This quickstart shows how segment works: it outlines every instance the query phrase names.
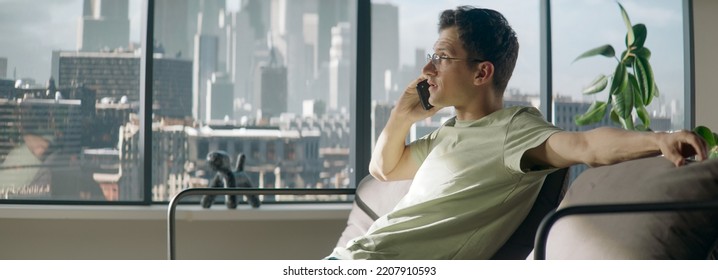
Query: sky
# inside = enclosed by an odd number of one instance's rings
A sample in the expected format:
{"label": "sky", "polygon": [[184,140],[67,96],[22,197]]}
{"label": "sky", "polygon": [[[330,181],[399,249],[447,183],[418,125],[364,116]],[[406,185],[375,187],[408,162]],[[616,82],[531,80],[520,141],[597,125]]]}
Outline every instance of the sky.
{"label": "sky", "polygon": [[[610,74],[615,66],[615,60],[602,57],[591,58],[572,63],[573,59],[584,51],[607,43],[613,45],[619,53],[624,49],[623,42],[625,30],[618,6],[614,0],[552,0],[554,92],[589,101],[596,97],[585,97],[580,94],[581,89],[599,74]],[[78,22],[82,11],[82,0],[0,0],[0,35],[0,57],[8,57],[8,77],[16,70],[18,78],[31,77],[42,83],[49,77],[51,50],[74,50],[76,46],[76,34]],[[404,65],[414,65],[414,49],[423,47],[428,53],[437,37],[436,22],[440,11],[460,5],[471,5],[494,9],[504,14],[517,33],[521,47],[516,68],[509,86],[530,94],[537,94],[539,89],[540,63],[539,0],[479,0],[469,1],[447,0],[376,0],[372,2],[392,3],[399,6],[400,27],[400,63]],[[681,0],[621,0],[634,23],[645,23],[648,28],[648,38],[645,45],[652,50],[653,55],[651,59],[657,82],[667,101],[674,97],[682,100],[683,84],[683,50]],[[140,0],[130,0],[131,41],[138,42],[140,38]],[[238,0],[228,0],[228,10],[238,10]]]}

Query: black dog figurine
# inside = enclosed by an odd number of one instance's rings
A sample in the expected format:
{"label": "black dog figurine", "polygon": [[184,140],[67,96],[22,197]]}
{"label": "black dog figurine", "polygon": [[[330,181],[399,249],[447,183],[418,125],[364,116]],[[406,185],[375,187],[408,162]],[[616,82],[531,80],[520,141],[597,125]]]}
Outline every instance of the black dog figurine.
{"label": "black dog figurine", "polygon": [[[244,154],[239,154],[237,160],[237,164],[234,172],[230,168],[230,162],[229,155],[223,151],[216,151],[208,153],[207,160],[210,168],[216,172],[214,177],[210,183],[209,187],[214,188],[220,188],[224,187],[231,188],[252,188],[254,187],[248,175],[243,171],[245,158]],[[227,195],[225,203],[229,209],[236,209],[237,205],[237,196],[233,195]],[[201,200],[201,204],[203,208],[210,208],[214,200],[214,195],[204,195]],[[247,195],[246,197],[249,204],[254,208],[260,207],[260,201],[257,195]]]}

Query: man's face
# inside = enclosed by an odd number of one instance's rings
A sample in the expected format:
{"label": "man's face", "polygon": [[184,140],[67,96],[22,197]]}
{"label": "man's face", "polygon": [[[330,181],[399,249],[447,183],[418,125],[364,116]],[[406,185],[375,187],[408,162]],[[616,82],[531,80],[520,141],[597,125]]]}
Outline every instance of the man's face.
{"label": "man's face", "polygon": [[430,94],[429,103],[441,106],[459,106],[466,103],[467,99],[474,95],[475,89],[473,82],[475,75],[474,69],[469,67],[466,60],[468,55],[461,42],[458,35],[457,27],[450,27],[441,31],[439,37],[434,46],[434,52],[440,57],[450,59],[440,59],[436,66],[431,62],[427,62],[422,71],[428,78],[430,86]]}

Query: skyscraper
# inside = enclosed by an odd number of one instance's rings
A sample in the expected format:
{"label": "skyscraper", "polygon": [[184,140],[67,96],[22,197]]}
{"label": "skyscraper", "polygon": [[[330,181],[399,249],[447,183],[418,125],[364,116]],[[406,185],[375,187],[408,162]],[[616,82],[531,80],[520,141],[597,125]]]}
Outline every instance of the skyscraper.
{"label": "skyscraper", "polygon": [[[139,101],[139,90],[140,60],[139,56],[133,53],[66,52],[58,51],[53,54],[53,62],[58,64],[51,67],[57,71],[56,81],[59,87],[74,87],[82,85],[97,92],[95,97],[99,100],[105,98],[120,100],[124,95],[130,103]],[[169,58],[154,58],[154,105],[158,106],[154,113],[160,116],[167,116],[177,118],[188,117],[191,109],[191,83],[192,61]]]}
{"label": "skyscraper", "polygon": [[317,10],[318,18],[318,29],[317,33],[318,37],[317,52],[317,62],[320,67],[324,63],[329,63],[329,50],[331,46],[331,40],[332,38],[331,29],[340,22],[349,22],[349,4],[347,0],[318,0]]}
{"label": "skyscraper", "polygon": [[0,98],[5,98],[10,99],[15,97],[17,90],[15,87],[15,80],[0,79]]}
{"label": "skyscraper", "polygon": [[[246,101],[250,99],[250,94],[252,91],[252,64],[255,44],[254,31],[251,25],[251,12],[244,6],[241,11],[231,14],[230,21],[231,32],[228,39],[230,48],[228,63],[229,76],[234,84],[234,98],[239,98]],[[242,116],[230,116],[238,118]]]}
{"label": "skyscraper", "polygon": [[182,119],[187,118],[191,116],[192,102],[192,62],[184,59],[166,58],[154,58],[153,81],[154,79],[153,88],[153,106],[154,114],[158,116]]}
{"label": "skyscraper", "polygon": [[4,57],[0,57],[0,79],[6,79],[7,77],[7,67],[8,59]]}
{"label": "skyscraper", "polygon": [[287,86],[287,69],[278,59],[276,51],[270,48],[270,61],[266,64],[262,63],[258,66],[258,70],[255,74],[258,79],[255,83],[259,86],[255,88],[254,106],[261,110],[263,120],[274,116],[278,116],[287,111],[287,104],[288,100],[287,95],[288,91]]}
{"label": "skyscraper", "polygon": [[268,117],[277,116],[287,111],[287,68],[282,66],[268,66],[261,69],[261,88],[260,107],[262,111],[263,117]]}
{"label": "skyscraper", "polygon": [[[371,42],[372,48],[372,61],[371,65],[372,71],[372,84],[371,88],[374,99],[389,101],[397,99],[390,95],[390,90],[398,82],[399,72],[399,43],[398,6],[388,3],[372,3],[371,9],[372,15],[372,25],[371,30],[372,38]],[[391,81],[386,79],[390,77]],[[401,88],[405,85],[399,85]]]}
{"label": "skyscraper", "polygon": [[269,22],[270,20],[270,6],[271,2],[264,0],[244,0],[244,4],[242,7],[242,11],[247,11],[249,18],[249,23],[253,32],[254,40],[265,41],[268,30],[270,26]]}
{"label": "skyscraper", "polygon": [[196,9],[191,9],[190,2],[196,3],[195,1],[183,0],[155,0],[154,36],[156,44],[161,45],[165,51],[165,56],[178,58],[189,59],[193,58],[194,37],[197,24],[197,13]]}
{"label": "skyscraper", "polygon": [[201,21],[199,33],[218,36],[221,32],[220,20],[223,16],[226,5],[226,0],[199,0],[199,13],[202,13],[202,17],[197,19]]}
{"label": "skyscraper", "polygon": [[330,49],[329,96],[329,108],[332,110],[339,110],[342,108],[349,108],[349,98],[351,87],[349,83],[351,71],[350,66],[352,65],[351,60],[351,45],[352,43],[349,23],[343,22],[332,28],[332,45]]}
{"label": "skyscraper", "polygon": [[197,120],[204,122],[208,121],[207,116],[207,84],[214,72],[221,71],[226,63],[226,56],[220,55],[226,52],[226,47],[219,42],[226,42],[226,35],[221,31],[224,24],[224,11],[226,4],[226,0],[200,0],[199,4],[197,18],[197,32],[194,37],[193,70],[193,95],[192,116]]}
{"label": "skyscraper", "polygon": [[128,14],[129,4],[128,0],[84,0],[83,7],[83,15],[78,26],[77,49],[83,51],[89,51],[112,50],[119,48],[127,48],[129,44],[130,24]]}
{"label": "skyscraper", "polygon": [[281,54],[282,62],[287,68],[287,75],[289,106],[288,111],[295,113],[300,113],[302,97],[306,95],[307,91],[307,82],[312,76],[307,74],[314,68],[307,56],[307,48],[304,37],[304,13],[312,10],[315,1],[300,1],[272,0],[271,5],[271,43],[275,50]]}
{"label": "skyscraper", "polygon": [[208,82],[211,78],[212,73],[217,72],[218,54],[218,45],[219,41],[217,36],[213,35],[208,35],[196,34],[195,39],[193,71],[192,75],[193,79],[193,100],[192,115],[196,120],[207,121],[206,116],[206,106],[207,86]]}
{"label": "skyscraper", "polygon": [[139,101],[139,67],[140,60],[138,55],[129,52],[119,53],[82,52],[64,51],[59,51],[54,54],[57,65],[53,65],[52,68],[57,70],[57,77],[54,77],[57,83],[58,87],[73,87],[83,85],[91,89],[96,90],[98,100],[106,97],[118,99],[125,95],[131,101]]}
{"label": "skyscraper", "polygon": [[222,120],[226,117],[233,118],[233,114],[234,86],[225,74],[217,72],[212,75],[211,81],[206,85],[208,86],[207,97],[207,121],[216,120]]}

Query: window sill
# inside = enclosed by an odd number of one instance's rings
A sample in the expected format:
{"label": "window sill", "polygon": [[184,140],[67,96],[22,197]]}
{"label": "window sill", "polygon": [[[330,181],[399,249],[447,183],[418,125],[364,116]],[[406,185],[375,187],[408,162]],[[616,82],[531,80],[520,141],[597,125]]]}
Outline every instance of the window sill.
{"label": "window sill", "polygon": [[[216,205],[209,209],[204,209],[197,205],[180,205],[177,209],[176,216],[178,221],[208,221],[239,220],[250,221],[287,220],[347,220],[352,204],[347,203],[332,203],[328,204],[273,204],[263,205],[256,210],[247,205],[240,205],[237,209],[229,210],[223,205]],[[0,205],[0,219],[39,219],[62,220],[167,220],[167,205],[136,206],[106,206],[46,205]]]}

